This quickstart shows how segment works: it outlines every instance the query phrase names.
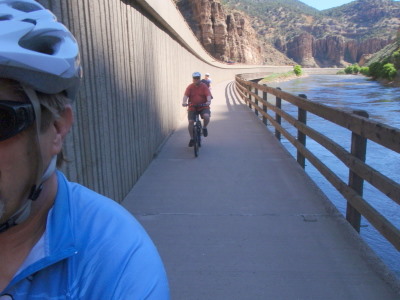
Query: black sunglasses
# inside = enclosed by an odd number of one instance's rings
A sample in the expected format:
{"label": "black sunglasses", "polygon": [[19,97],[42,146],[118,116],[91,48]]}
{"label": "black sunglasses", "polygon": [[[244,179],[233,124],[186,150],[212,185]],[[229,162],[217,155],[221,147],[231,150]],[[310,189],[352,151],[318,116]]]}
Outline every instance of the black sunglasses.
{"label": "black sunglasses", "polygon": [[21,132],[27,128],[32,125],[35,119],[35,115],[34,110],[32,104],[28,103],[24,103],[4,100],[0,100],[0,141],[5,140]]}

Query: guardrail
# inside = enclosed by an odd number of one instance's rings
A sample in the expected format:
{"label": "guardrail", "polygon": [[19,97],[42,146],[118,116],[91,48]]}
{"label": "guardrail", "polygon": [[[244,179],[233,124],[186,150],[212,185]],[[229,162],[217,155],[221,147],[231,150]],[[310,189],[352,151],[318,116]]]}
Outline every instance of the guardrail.
{"label": "guardrail", "polygon": [[[400,252],[400,230],[396,227],[363,198],[363,187],[364,179],[396,203],[400,205],[400,184],[394,181],[365,163],[366,151],[366,141],[370,140],[400,154],[400,130],[368,119],[368,114],[364,111],[358,111],[351,113],[309,101],[305,95],[296,96],[278,89],[262,85],[249,81],[244,80],[240,74],[235,77],[236,89],[241,97],[257,115],[261,115],[264,123],[270,122],[275,128],[275,135],[279,140],[282,134],[297,150],[297,161],[304,168],[306,159],[343,195],[347,202],[346,219],[360,233],[361,214]],[[352,132],[351,148],[350,152],[334,141],[307,125],[307,113],[311,113],[322,118],[345,128]],[[311,138],[324,147],[344,163],[349,170],[349,183],[345,182],[310,151],[306,146],[306,136]],[[281,103],[282,99],[298,107],[298,115],[297,119],[282,109]],[[282,118],[297,129],[297,138],[281,126]],[[269,93],[276,97],[275,105],[266,99]],[[258,96],[259,91],[263,92],[263,97]],[[270,115],[269,111],[273,111],[275,116]]]}

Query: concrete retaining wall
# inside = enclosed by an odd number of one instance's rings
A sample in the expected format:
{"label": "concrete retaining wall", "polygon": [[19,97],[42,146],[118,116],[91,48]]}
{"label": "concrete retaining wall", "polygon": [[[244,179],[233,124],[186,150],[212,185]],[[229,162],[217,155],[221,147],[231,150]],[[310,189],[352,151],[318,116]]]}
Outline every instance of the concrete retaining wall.
{"label": "concrete retaining wall", "polygon": [[73,32],[81,47],[81,57],[84,69],[84,80],[75,107],[76,118],[74,127],[66,142],[66,154],[71,162],[63,169],[68,177],[120,202],[130,190],[149,164],[159,147],[175,128],[185,115],[185,111],[181,106],[181,101],[185,87],[191,82],[191,75],[193,71],[210,72],[214,82],[230,79],[234,80],[234,74],[260,72],[279,69],[286,70],[292,67],[230,66],[217,62],[205,52],[192,33],[171,0],[151,0],[145,1],[111,0],[40,0],[39,2],[49,9]]}

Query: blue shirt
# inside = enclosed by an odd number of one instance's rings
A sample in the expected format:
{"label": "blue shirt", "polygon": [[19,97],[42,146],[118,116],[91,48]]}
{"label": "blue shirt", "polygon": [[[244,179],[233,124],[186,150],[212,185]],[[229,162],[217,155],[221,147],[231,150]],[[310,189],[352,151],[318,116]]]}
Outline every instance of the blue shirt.
{"label": "blue shirt", "polygon": [[46,231],[43,236],[33,249],[25,262],[5,290],[0,293],[0,299],[12,299],[16,300],[35,299],[63,299],[98,300],[153,299],[160,300],[169,299],[169,289],[163,264],[154,245],[142,227],[129,212],[117,203],[78,184],[68,182],[61,172],[57,172],[58,180],[58,191],[54,205],[48,215]]}

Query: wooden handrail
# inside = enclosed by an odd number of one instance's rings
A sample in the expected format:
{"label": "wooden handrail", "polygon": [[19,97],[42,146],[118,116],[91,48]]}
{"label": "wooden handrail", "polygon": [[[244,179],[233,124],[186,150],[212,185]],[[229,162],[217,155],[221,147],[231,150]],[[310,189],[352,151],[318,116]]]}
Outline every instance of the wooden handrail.
{"label": "wooden handrail", "polygon": [[321,117],[338,125],[348,129],[353,132],[377,143],[398,153],[400,153],[400,130],[394,127],[370,120],[366,121],[364,117],[354,115],[347,112],[326,106],[322,104],[316,103],[277,89],[241,79],[239,74],[236,78],[236,83],[244,85],[247,87],[257,88],[258,90],[267,92],[276,96],[303,109]]}
{"label": "wooden handrail", "polygon": [[[275,135],[281,134],[297,148],[300,165],[304,158],[311,162],[316,168],[345,198],[348,202],[348,220],[357,231],[359,231],[359,220],[357,213],[362,215],[400,252],[400,231],[362,197],[362,180],[367,181],[395,202],[400,205],[400,184],[376,170],[364,162],[360,155],[354,155],[332,140],[307,125],[304,118],[305,113],[309,112],[324,119],[350,130],[354,136],[367,140],[373,141],[400,154],[400,130],[396,128],[374,121],[362,116],[326,106],[277,89],[242,79],[238,74],[235,79],[237,92],[251,109],[262,115],[263,119],[268,120],[275,128]],[[361,186],[361,190],[344,182],[312,153],[305,145],[304,136],[310,137],[328,150],[344,163],[353,177],[358,179],[357,186]],[[296,106],[302,111],[302,120],[298,120],[275,105],[267,101],[265,94],[271,94]],[[281,117],[298,130],[298,135],[301,139],[295,137],[280,125]],[[275,118],[266,112],[267,110],[275,112]],[[263,97],[258,96],[258,91],[263,91]]]}
{"label": "wooden handrail", "polygon": [[[260,102],[266,105],[270,110],[274,111],[295,127],[313,139],[326,148],[336,156],[350,169],[374,186],[393,200],[399,204],[400,204],[400,184],[399,184],[372,168],[364,163],[362,163],[342,147],[330,139],[309,127],[302,124],[290,115],[279,109],[270,103],[266,102],[257,95],[253,94],[253,97],[258,97]],[[243,98],[243,93],[241,93],[241,94]],[[348,113],[347,114],[352,115]]]}

